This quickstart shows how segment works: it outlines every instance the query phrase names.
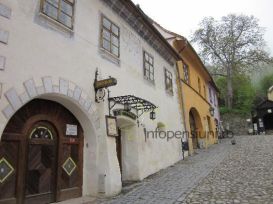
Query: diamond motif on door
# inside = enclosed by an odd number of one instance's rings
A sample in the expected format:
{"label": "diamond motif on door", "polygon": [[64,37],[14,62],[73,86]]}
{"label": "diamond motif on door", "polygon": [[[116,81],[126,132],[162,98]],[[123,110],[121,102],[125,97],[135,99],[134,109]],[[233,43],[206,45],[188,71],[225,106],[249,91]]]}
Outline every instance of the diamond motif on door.
{"label": "diamond motif on door", "polygon": [[2,183],[14,172],[14,168],[12,166],[5,158],[1,158],[0,163],[0,183]]}
{"label": "diamond motif on door", "polygon": [[66,161],[64,162],[63,166],[62,166],[66,173],[67,173],[70,177],[75,170],[76,168],[77,167],[75,163],[71,157],[68,157]]}

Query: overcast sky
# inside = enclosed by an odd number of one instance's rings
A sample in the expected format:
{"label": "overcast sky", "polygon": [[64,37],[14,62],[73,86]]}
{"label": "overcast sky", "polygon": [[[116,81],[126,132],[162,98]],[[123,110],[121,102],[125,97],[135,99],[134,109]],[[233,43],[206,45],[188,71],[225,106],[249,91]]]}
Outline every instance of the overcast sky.
{"label": "overcast sky", "polygon": [[134,4],[139,4],[143,11],[153,19],[161,25],[169,30],[173,31],[182,35],[189,39],[191,35],[198,27],[199,22],[205,17],[211,16],[217,19],[230,13],[253,15],[260,20],[260,26],[266,28],[265,36],[264,37],[267,43],[271,56],[273,56],[273,0],[230,0],[226,1],[220,0],[166,0],[133,0]]}

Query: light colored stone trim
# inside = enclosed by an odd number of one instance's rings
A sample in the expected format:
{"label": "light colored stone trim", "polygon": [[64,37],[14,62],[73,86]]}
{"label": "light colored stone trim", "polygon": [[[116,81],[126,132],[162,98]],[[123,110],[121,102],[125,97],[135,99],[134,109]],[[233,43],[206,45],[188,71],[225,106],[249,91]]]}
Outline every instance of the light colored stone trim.
{"label": "light colored stone trim", "polygon": [[75,85],[71,87],[72,82],[61,78],[58,78],[59,84],[53,85],[52,82],[52,77],[48,76],[42,78],[43,86],[36,86],[34,79],[29,79],[23,83],[25,90],[20,96],[16,92],[15,88],[12,88],[5,93],[5,95],[10,105],[1,111],[8,120],[19,108],[20,108],[29,101],[37,97],[46,93],[55,93],[65,95],[73,100],[78,103],[81,107],[90,117],[97,131],[100,129],[100,119],[97,110],[96,105],[86,93],[79,86]]}
{"label": "light colored stone trim", "polygon": [[2,16],[9,19],[11,18],[11,8],[10,8],[5,5],[1,3],[0,4],[0,16]]}
{"label": "light colored stone trim", "polygon": [[9,119],[15,112],[12,107],[13,106],[9,105],[7,107],[2,110],[2,112],[6,118],[7,119]]}
{"label": "light colored stone trim", "polygon": [[29,79],[31,80],[28,80],[23,83],[26,90],[30,98],[35,98],[33,97],[37,96],[37,92],[35,83],[33,79]]}
{"label": "light colored stone trim", "polygon": [[2,56],[0,56],[0,70],[4,70],[5,68],[6,61],[6,57]]}
{"label": "light colored stone trim", "polygon": [[42,79],[44,88],[46,93],[50,93],[53,92],[52,79],[51,77],[43,77]]}
{"label": "light colored stone trim", "polygon": [[5,93],[5,95],[10,104],[16,112],[16,110],[17,110],[23,105],[15,89],[13,88],[9,90]]}
{"label": "light colored stone trim", "polygon": [[9,34],[9,32],[0,28],[0,42],[6,44],[8,44]]}

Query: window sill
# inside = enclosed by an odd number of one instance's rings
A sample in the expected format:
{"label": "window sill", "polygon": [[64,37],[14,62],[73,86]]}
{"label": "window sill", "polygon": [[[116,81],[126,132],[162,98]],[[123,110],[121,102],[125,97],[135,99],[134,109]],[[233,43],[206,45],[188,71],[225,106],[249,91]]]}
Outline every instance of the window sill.
{"label": "window sill", "polygon": [[145,76],[144,75],[144,80],[149,84],[155,86],[155,81],[153,80],[151,80]]}
{"label": "window sill", "polygon": [[171,96],[175,96],[174,95],[173,91],[167,90],[166,91],[167,95]]}
{"label": "window sill", "polygon": [[39,12],[39,16],[44,19],[45,19],[49,22],[51,23],[46,25],[48,25],[52,28],[56,30],[59,29],[57,30],[61,29],[61,30],[66,32],[72,35],[73,33],[74,35],[74,30],[67,27],[57,21],[53,19],[41,12]]}
{"label": "window sill", "polygon": [[99,49],[101,56],[105,59],[106,59],[113,63],[117,65],[120,65],[120,59],[106,50],[104,48],[100,47],[100,51]]}

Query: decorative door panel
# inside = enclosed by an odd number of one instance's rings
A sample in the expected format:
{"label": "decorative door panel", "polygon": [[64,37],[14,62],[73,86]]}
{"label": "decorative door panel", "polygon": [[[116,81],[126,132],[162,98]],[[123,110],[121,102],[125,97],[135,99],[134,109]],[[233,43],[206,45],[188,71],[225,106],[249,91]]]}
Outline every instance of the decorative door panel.
{"label": "decorative door panel", "polygon": [[16,203],[16,175],[18,162],[18,158],[19,142],[1,142],[0,145],[0,204],[11,204]]}
{"label": "decorative door panel", "polygon": [[82,168],[80,152],[80,143],[72,144],[67,143],[63,143],[61,148],[62,150],[62,154],[60,157],[61,163],[60,161],[61,166],[59,166],[60,178],[59,176],[58,186],[60,190],[59,195],[59,201],[81,196],[82,188]]}

